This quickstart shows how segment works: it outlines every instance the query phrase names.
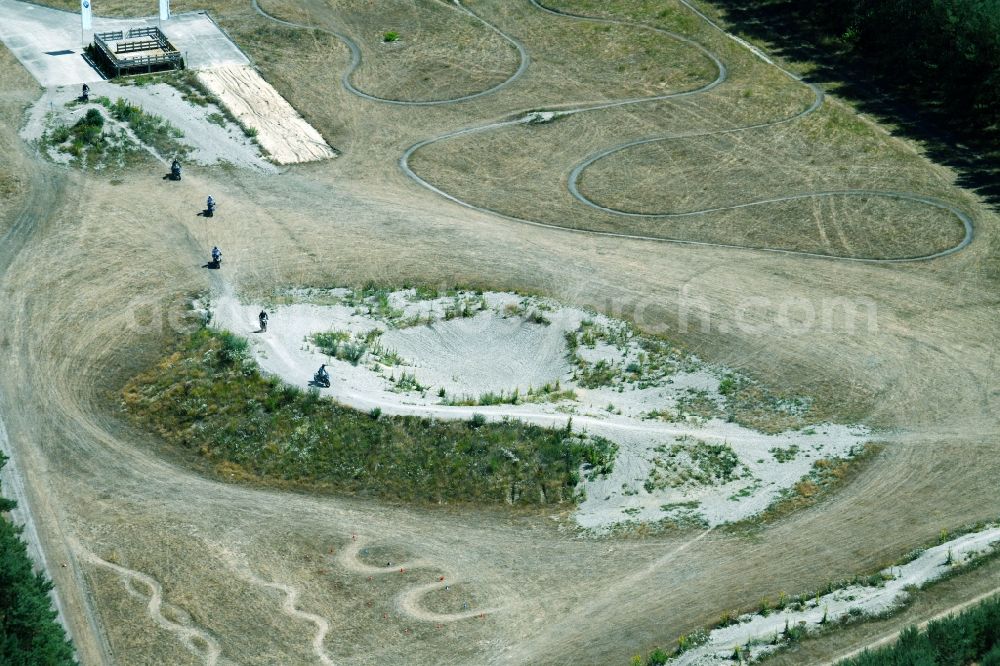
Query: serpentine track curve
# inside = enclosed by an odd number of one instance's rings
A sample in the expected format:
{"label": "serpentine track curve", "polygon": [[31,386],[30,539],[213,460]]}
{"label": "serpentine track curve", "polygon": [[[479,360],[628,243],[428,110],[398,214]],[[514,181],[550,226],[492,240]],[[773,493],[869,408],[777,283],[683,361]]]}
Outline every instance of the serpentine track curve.
{"label": "serpentine track curve", "polygon": [[[549,112],[548,118],[536,111],[511,119],[458,129],[419,142],[406,149],[399,160],[399,166],[405,175],[418,184],[452,202],[475,211],[542,228],[565,232],[635,240],[766,252],[831,260],[870,263],[898,263],[930,260],[951,255],[967,247],[973,240],[974,226],[970,215],[956,206],[937,198],[910,192],[851,189],[802,193],[732,205],[680,212],[640,213],[600,205],[580,192],[578,182],[584,171],[599,160],[635,146],[686,138],[720,135],[778,126],[809,116],[822,107],[825,96],[820,88],[777,64],[758,48],[728,32],[686,0],[678,0],[681,4],[712,27],[736,42],[795,82],[807,86],[814,95],[810,106],[795,114],[773,121],[725,129],[648,137],[616,145],[586,157],[573,168],[567,182],[568,192],[580,203],[601,212],[623,217],[665,219],[694,216],[788,201],[835,196],[878,197],[911,202],[944,210],[952,214],[963,225],[963,237],[956,245],[934,253],[904,257],[877,258],[834,255],[777,248],[679,239],[657,236],[575,228],[508,215],[494,209],[478,206],[449,193],[417,175],[409,164],[410,158],[421,148],[459,136],[489,131],[508,126],[541,122],[574,114],[648,102],[661,101],[704,93],[723,83],[728,75],[725,64],[702,44],[676,33],[634,22],[583,16],[546,7],[537,0],[527,0],[536,9],[556,16],[611,25],[619,25],[656,32],[694,47],[714,63],[718,74],[713,81],[697,88],[663,95],[612,101]],[[362,62],[360,47],[344,34],[328,29],[279,19],[263,10],[256,0],[251,0],[252,7],[264,18],[290,27],[325,32],[344,42],[351,54],[351,61],[341,78],[342,86],[350,93],[367,100],[397,105],[428,106],[463,102],[495,93],[517,81],[526,72],[531,58],[522,44],[462,5],[460,0],[453,0],[455,6],[480,22],[514,46],[520,54],[520,63],[516,72],[500,84],[473,94],[442,100],[410,101],[377,97],[355,87],[350,79]]]}
{"label": "serpentine track curve", "polygon": [[261,8],[257,0],[251,0],[252,7],[260,16],[283,25],[299,29],[316,30],[329,34],[343,42],[350,52],[350,64],[341,77],[341,83],[345,90],[358,97],[376,102],[405,106],[434,106],[468,101],[494,93],[509,86],[523,75],[530,64],[530,57],[522,44],[463,6],[459,0],[454,0],[454,4],[458,10],[474,18],[508,42],[519,52],[519,67],[509,78],[490,88],[474,93],[458,97],[436,100],[413,101],[379,97],[365,92],[354,86],[351,80],[355,71],[359,68],[362,62],[361,48],[351,38],[341,33],[325,28],[297,23],[277,18]]}

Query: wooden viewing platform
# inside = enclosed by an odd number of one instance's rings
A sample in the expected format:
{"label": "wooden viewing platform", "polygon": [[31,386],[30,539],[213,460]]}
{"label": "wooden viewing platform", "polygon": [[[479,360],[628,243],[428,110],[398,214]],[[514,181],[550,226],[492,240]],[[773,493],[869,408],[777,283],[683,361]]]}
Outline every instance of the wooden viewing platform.
{"label": "wooden viewing platform", "polygon": [[122,31],[100,32],[94,34],[94,41],[89,48],[91,57],[104,74],[110,78],[150,72],[184,68],[183,56],[169,41],[158,27],[132,28],[126,33]]}

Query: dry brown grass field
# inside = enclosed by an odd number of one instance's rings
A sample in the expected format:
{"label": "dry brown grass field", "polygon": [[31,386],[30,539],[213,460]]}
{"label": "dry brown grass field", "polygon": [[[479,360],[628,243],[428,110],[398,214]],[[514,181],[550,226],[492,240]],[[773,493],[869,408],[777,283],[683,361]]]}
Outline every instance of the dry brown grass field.
{"label": "dry brown grass field", "polygon": [[[833,98],[804,118],[775,127],[652,143],[598,160],[580,179],[581,192],[604,206],[647,212],[680,211],[817,191],[860,188],[914,192],[946,201],[968,212],[976,227],[972,244],[955,254],[919,263],[862,263],[742,249],[633,239],[531,225],[459,205],[409,179],[397,164],[404,151],[420,141],[540,110],[680,91],[710,83],[717,72],[699,51],[655,32],[551,16],[521,0],[475,0],[468,8],[524,45],[532,60],[523,76],[490,95],[451,104],[405,107],[362,99],[340,86],[351,53],[328,29],[354,38],[363,56],[352,83],[369,94],[416,101],[465,96],[507,80],[518,68],[517,52],[483,25],[444,3],[263,0],[267,13],[317,30],[278,25],[255,12],[249,2],[184,0],[174,10],[207,9],[248,53],[264,75],[343,155],[332,161],[288,168],[276,176],[191,165],[181,183],[163,182],[160,164],[109,175],[53,166],[15,138],[21,109],[38,95],[38,85],[0,49],[0,146],[11,159],[0,164],[1,230],[13,229],[0,246],[0,408],[83,663],[617,664],[769,597],[803,591],[890,563],[948,529],[998,516],[1000,388],[997,384],[997,214],[954,185],[955,175]],[[778,389],[814,396],[831,418],[871,424],[888,445],[833,497],[750,531],[675,532],[642,538],[581,538],[563,510],[542,516],[495,509],[400,506],[357,497],[316,496],[238,483],[195,465],[122,419],[117,394],[125,380],[158,358],[186,313],[185,297],[230,285],[243,294],[270,294],[289,286],[368,282],[468,284],[538,293],[620,315],[679,340],[704,358],[742,370]],[[963,235],[953,218],[916,203],[864,198],[811,200],[680,219],[624,218],[580,205],[565,189],[571,167],[596,151],[641,138],[766,123],[807,109],[813,94],[672,2],[564,2],[559,9],[630,20],[683,34],[718,56],[728,69],[728,80],[702,94],[571,115],[547,124],[510,126],[443,140],[416,151],[410,164],[418,175],[463,202],[557,227],[871,258],[930,254],[957,244]],[[775,316],[784,302],[822,306],[833,299],[877,305],[877,327],[799,326]],[[409,591],[445,576],[485,617],[433,620],[404,603]],[[801,646],[812,664],[870,639],[861,628]],[[926,596],[928,613],[994,585],[984,568],[967,588],[942,586]],[[463,609],[433,590],[418,604],[424,613],[449,615]],[[710,326],[680,330],[680,302],[711,315]],[[200,269],[212,244],[227,253],[223,274]],[[196,215],[208,191],[225,205],[210,222]],[[355,538],[372,549],[369,561],[341,557]],[[109,0],[96,13],[151,13]],[[146,577],[160,586],[162,603],[152,614]],[[382,554],[406,571],[377,571]],[[386,30],[400,32],[399,46],[381,44]]]}

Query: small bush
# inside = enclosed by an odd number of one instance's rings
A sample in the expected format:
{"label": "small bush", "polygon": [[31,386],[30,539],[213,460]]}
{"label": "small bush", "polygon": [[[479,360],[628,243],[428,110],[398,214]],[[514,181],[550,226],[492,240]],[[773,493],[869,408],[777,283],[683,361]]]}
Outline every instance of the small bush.
{"label": "small bush", "polygon": [[228,331],[222,331],[220,334],[221,346],[219,353],[220,360],[225,364],[230,365],[240,363],[249,359],[249,344],[247,340]]}
{"label": "small bush", "polygon": [[392,31],[388,31],[383,33],[383,41],[388,43],[397,41],[399,38],[399,33]]}
{"label": "small bush", "polygon": [[660,648],[655,648],[648,656],[646,662],[647,666],[664,666],[668,661],[670,657],[667,652]]}

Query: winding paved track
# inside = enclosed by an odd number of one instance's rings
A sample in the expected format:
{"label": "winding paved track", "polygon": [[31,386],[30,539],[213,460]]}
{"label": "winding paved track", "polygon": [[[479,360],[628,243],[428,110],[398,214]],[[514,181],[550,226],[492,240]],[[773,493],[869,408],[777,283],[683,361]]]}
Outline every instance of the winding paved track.
{"label": "winding paved track", "polygon": [[[879,197],[929,206],[950,212],[963,225],[963,237],[956,245],[934,253],[894,258],[876,258],[832,255],[778,248],[686,240],[665,237],[583,229],[512,216],[493,209],[472,204],[438,187],[416,174],[408,162],[419,149],[456,137],[490,131],[509,126],[546,122],[554,118],[636,104],[669,100],[705,93],[727,80],[727,68],[720,58],[698,42],[673,32],[633,22],[582,16],[547,7],[536,0],[527,1],[539,10],[559,17],[653,31],[696,48],[715,65],[718,74],[713,81],[694,89],[650,97],[633,98],[552,111],[549,117],[535,111],[513,119],[459,129],[410,145],[399,159],[399,167],[414,182],[463,207],[538,227],[567,232],[636,240],[760,251],[824,259],[870,263],[896,263],[931,260],[958,252],[970,244],[975,233],[972,219],[966,212],[941,199],[909,192],[851,189],[802,193],[727,206],[712,207],[682,212],[642,213],[600,205],[579,190],[579,180],[586,169],[602,159],[637,146],[686,138],[721,135],[774,127],[807,117],[823,107],[824,95],[821,89],[779,65],[756,47],[728,32],[685,0],[679,1],[701,19],[795,82],[807,86],[813,94],[813,101],[802,111],[778,120],[725,129],[655,136],[622,143],[595,153],[585,158],[572,169],[567,182],[569,193],[582,204],[605,213],[623,217],[654,219],[674,219],[798,200],[835,197]],[[473,94],[442,100],[412,101],[383,98],[366,93],[353,85],[351,78],[362,62],[361,48],[350,37],[332,30],[279,19],[263,10],[256,0],[250,0],[256,12],[267,19],[290,27],[323,31],[343,41],[350,51],[351,61],[341,78],[342,85],[350,93],[371,101],[408,106],[430,106],[463,102],[495,93],[517,81],[527,70],[531,60],[523,45],[455,0],[456,7],[474,18],[514,46],[520,54],[520,63],[516,72],[500,84]]]}

